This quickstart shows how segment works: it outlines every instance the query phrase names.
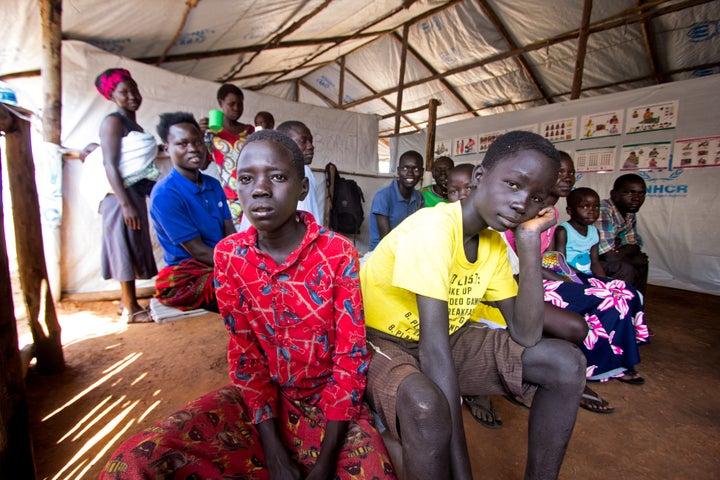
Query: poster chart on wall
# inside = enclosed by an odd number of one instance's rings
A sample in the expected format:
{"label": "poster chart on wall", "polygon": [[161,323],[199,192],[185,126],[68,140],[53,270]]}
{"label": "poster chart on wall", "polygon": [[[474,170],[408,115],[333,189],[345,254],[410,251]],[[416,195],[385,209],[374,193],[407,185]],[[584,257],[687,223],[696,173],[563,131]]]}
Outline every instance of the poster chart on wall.
{"label": "poster chart on wall", "polygon": [[706,167],[713,166],[720,166],[720,136],[713,136],[711,137],[684,139],[676,140],[674,144],[673,165],[673,169],[678,168]]}
{"label": "poster chart on wall", "polygon": [[483,133],[478,136],[477,152],[486,152],[491,144],[498,136],[502,135],[506,131],[494,131],[496,132]]}
{"label": "poster chart on wall", "polygon": [[577,173],[591,172],[612,171],[615,169],[616,147],[597,147],[599,148],[579,149],[575,155],[575,168]]}
{"label": "poster chart on wall", "polygon": [[626,126],[626,134],[639,133],[658,130],[671,129],[675,128],[677,123],[678,101],[672,101],[657,104],[634,107],[629,108],[627,112],[628,116]]}
{"label": "poster chart on wall", "polygon": [[671,142],[657,142],[653,143],[626,145],[623,145],[621,151],[621,170],[663,169],[664,170],[669,168],[669,163],[671,151]]}
{"label": "poster chart on wall", "polygon": [[455,139],[453,145],[454,145],[453,154],[454,156],[467,155],[477,153],[477,141],[475,136],[469,136],[461,138]]}
{"label": "poster chart on wall", "polygon": [[599,138],[611,136],[620,135],[622,131],[623,114],[623,110],[586,115],[581,117],[580,125],[581,133],[580,140],[595,138]]}
{"label": "poster chart on wall", "polygon": [[576,140],[576,123],[577,121],[575,117],[571,118],[562,119],[549,122],[545,122],[541,124],[541,133],[548,141],[555,143]]}
{"label": "poster chart on wall", "polygon": [[440,140],[435,142],[435,146],[434,153],[435,157],[446,156],[452,155],[452,140]]}

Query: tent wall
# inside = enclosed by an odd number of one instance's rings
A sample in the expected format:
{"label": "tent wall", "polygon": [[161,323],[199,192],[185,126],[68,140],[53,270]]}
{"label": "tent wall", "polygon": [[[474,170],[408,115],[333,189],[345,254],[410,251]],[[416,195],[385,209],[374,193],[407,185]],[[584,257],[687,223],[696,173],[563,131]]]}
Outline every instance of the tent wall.
{"label": "tent wall", "polygon": [[[650,258],[650,283],[720,295],[720,250],[717,246],[717,239],[720,234],[720,217],[716,214],[720,207],[720,165],[701,168],[678,168],[679,158],[670,158],[671,170],[644,170],[636,172],[645,178],[648,188],[646,200],[639,214],[639,230],[645,241],[645,250]],[[574,117],[579,124],[581,116],[616,111],[625,111],[633,107],[678,101],[676,128],[632,134],[621,134],[617,136],[560,142],[555,144],[558,149],[567,151],[575,158],[578,151],[602,147],[615,148],[615,163],[613,172],[578,174],[577,186],[593,187],[603,199],[608,197],[614,181],[621,173],[623,146],[715,136],[720,136],[720,76],[710,76],[592,98],[560,103],[521,111],[461,121],[437,127],[436,143],[493,132],[535,127],[539,133],[544,123]],[[403,152],[409,149],[424,151],[425,133],[398,137],[390,151]],[[455,163],[480,163],[483,153],[453,156]],[[720,157],[720,147],[709,152],[709,165]],[[567,219],[562,199],[558,204],[562,221]]]}
{"label": "tent wall", "polygon": [[[219,84],[180,75],[109,53],[78,41],[64,41],[63,46],[63,96],[62,141],[64,146],[79,150],[90,142],[98,140],[99,126],[104,116],[112,112],[114,105],[101,97],[96,91],[93,83],[97,74],[107,68],[116,67],[128,68],[137,81],[143,96],[143,103],[138,113],[138,123],[154,134],[159,113],[180,110],[192,112],[197,118],[207,115],[208,108],[217,108],[216,94]],[[287,120],[300,120],[306,123],[314,135],[315,157],[312,167],[320,169],[331,160],[342,170],[356,172],[377,172],[377,117],[370,115],[359,114],[295,103],[245,90],[244,113],[240,120],[251,124],[256,111],[267,110],[274,114],[277,124]],[[101,230],[101,217],[83,198],[78,185],[82,164],[77,160],[67,160],[63,168],[63,186],[62,261],[61,270],[63,291],[67,293],[84,293],[118,289],[117,282],[101,280],[99,265]],[[31,87],[32,82],[13,82],[21,94],[27,94],[24,87]],[[153,286],[152,281],[138,282],[138,287]],[[324,176],[318,172],[316,177],[320,185],[324,185]],[[161,267],[161,251],[157,248],[155,257]],[[165,170],[170,168],[167,160],[160,165]]]}

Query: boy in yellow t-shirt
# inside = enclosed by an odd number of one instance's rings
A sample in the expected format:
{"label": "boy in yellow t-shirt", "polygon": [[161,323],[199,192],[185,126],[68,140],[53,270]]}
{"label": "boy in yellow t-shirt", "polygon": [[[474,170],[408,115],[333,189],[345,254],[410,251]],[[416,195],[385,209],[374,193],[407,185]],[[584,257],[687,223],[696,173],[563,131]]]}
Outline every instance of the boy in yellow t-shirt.
{"label": "boy in yellow t-shirt", "polygon": [[[368,340],[373,352],[368,375],[367,398],[393,435],[401,440],[406,478],[448,478],[472,478],[460,407],[460,395],[507,394],[524,395],[536,389],[530,419],[526,478],[557,478],[574,424],[584,383],[585,361],[578,348],[563,340],[542,338],[543,318],[543,296],[540,255],[540,233],[555,223],[554,211],[542,206],[558,177],[559,157],[553,145],[539,135],[517,131],[500,136],[489,149],[481,165],[473,169],[474,188],[464,200],[418,211],[384,237],[360,272]],[[492,330],[467,321],[480,301],[496,302],[508,325],[508,330]],[[515,283],[506,256],[506,246],[496,231],[515,230],[521,269],[519,285]]]}

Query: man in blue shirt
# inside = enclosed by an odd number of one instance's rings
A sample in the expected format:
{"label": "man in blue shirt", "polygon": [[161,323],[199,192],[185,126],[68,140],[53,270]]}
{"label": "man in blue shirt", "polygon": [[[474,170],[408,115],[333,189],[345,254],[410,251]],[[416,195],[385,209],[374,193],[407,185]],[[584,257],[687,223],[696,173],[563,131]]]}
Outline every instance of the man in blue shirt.
{"label": "man in blue shirt", "polygon": [[163,249],[163,257],[167,266],[160,271],[156,280],[156,298],[165,305],[183,310],[202,308],[217,311],[213,282],[213,253],[215,245],[223,238],[235,231],[223,189],[217,180],[199,172],[206,159],[206,149],[202,133],[197,122],[189,112],[162,113],[157,129],[165,150],[169,155],[174,167],[169,175],[158,182],[152,191],[150,213],[158,240]]}
{"label": "man in blue shirt", "polygon": [[372,202],[370,220],[370,251],[374,250],[380,240],[408,216],[424,206],[423,198],[419,191],[415,190],[415,187],[422,177],[424,169],[422,156],[418,152],[410,150],[400,156],[397,169],[397,178],[390,184],[376,192]]}

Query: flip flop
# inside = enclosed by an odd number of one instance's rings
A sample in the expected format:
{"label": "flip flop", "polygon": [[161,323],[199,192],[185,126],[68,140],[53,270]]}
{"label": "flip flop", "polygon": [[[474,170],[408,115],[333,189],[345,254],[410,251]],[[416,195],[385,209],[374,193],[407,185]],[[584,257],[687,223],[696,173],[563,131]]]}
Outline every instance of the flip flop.
{"label": "flip flop", "polygon": [[153,323],[154,321],[151,315],[149,310],[145,309],[141,309],[131,314],[123,314],[123,318],[127,324],[132,324]]}
{"label": "flip flop", "polygon": [[624,374],[630,378],[616,377],[620,382],[638,386],[643,385],[645,382],[644,378],[639,375],[638,372],[633,371],[629,371]]}
{"label": "flip flop", "polygon": [[[462,396],[463,403],[467,405],[471,415],[477,422],[487,428],[494,429],[502,427],[502,421],[500,417],[496,412],[492,403],[489,397],[482,395],[484,396]],[[489,421],[484,419],[478,412],[479,411],[493,419]]]}
{"label": "flip flop", "polygon": [[528,410],[531,408],[532,403],[532,399],[527,400],[521,396],[515,395],[505,395],[504,398],[513,404],[521,408]]}
{"label": "flip flop", "polygon": [[608,402],[603,399],[595,392],[586,386],[581,398],[580,407],[594,413],[607,414],[614,412],[615,408],[611,406]]}

